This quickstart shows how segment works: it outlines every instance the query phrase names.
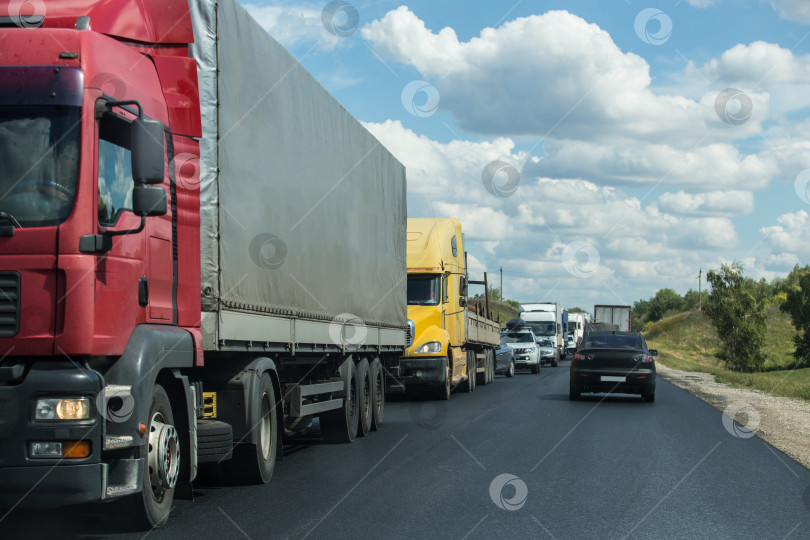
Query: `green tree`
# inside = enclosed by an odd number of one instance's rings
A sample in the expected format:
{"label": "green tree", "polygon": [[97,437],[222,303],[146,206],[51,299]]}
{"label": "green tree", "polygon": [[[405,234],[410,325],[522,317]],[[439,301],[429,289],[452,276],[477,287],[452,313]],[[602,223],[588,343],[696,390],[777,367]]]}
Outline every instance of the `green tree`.
{"label": "green tree", "polygon": [[647,320],[654,322],[660,320],[666,316],[682,310],[683,302],[683,298],[671,288],[665,288],[658,291],[652,299],[650,298],[647,316]]}
{"label": "green tree", "polygon": [[689,311],[698,309],[700,302],[700,297],[698,291],[690,289],[684,294],[683,298],[682,307],[683,311]]}
{"label": "green tree", "polygon": [[790,316],[794,326],[798,332],[794,339],[796,349],[794,353],[795,358],[802,364],[807,364],[810,356],[810,265],[800,268],[796,266],[789,276],[785,279],[786,285],[783,290],[786,295],[784,303],[779,307]]}
{"label": "green tree", "polygon": [[752,289],[743,276],[743,267],[741,263],[735,262],[730,265],[722,264],[720,271],[710,270],[706,276],[712,290],[706,302],[705,311],[717,331],[724,348],[720,356],[733,371],[752,372],[760,369],[765,361],[761,350],[766,329],[766,323],[762,303],[758,301],[752,293]]}
{"label": "green tree", "polygon": [[587,313],[585,310],[579,307],[574,307],[566,310],[570,313]]}

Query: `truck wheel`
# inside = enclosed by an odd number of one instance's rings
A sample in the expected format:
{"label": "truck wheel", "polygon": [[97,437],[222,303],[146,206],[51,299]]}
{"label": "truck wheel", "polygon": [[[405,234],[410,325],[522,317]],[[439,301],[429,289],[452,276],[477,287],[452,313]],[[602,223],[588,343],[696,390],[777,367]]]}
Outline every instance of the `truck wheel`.
{"label": "truck wheel", "polygon": [[371,378],[369,362],[365,357],[357,365],[357,374],[360,384],[358,397],[359,407],[358,436],[366,436],[371,430],[373,412],[372,411],[372,388],[373,382]]}
{"label": "truck wheel", "polygon": [[385,402],[385,385],[386,387],[385,374],[380,359],[375,356],[370,365],[370,371],[372,383],[372,416],[371,431],[377,431],[381,429],[383,421]]}
{"label": "truck wheel", "polygon": [[347,393],[340,408],[326,412],[320,416],[321,432],[327,442],[334,443],[351,443],[355,438],[358,430],[360,402],[359,404],[360,383],[354,363],[350,360],[347,367],[350,371]]}
{"label": "truck wheel", "polygon": [[489,384],[493,383],[495,378],[495,365],[496,363],[495,352],[492,348],[488,350],[489,360]]}
{"label": "truck wheel", "polygon": [[171,511],[175,488],[179,476],[180,466],[180,443],[178,434],[173,425],[173,416],[168,396],[161,384],[154,384],[149,411],[147,432],[148,438],[144,445],[139,448],[139,457],[143,459],[142,490],[140,494],[133,496],[133,511],[130,515],[138,526],[145,528],[155,528],[165,524]]}
{"label": "truck wheel", "polygon": [[[484,371],[479,373],[476,369],[476,386],[483,386],[488,384],[489,370],[488,364],[489,366],[488,356],[485,351],[483,363]],[[478,361],[477,356],[476,358],[476,364]]]}
{"label": "truck wheel", "polygon": [[506,377],[510,378],[514,376],[515,372],[515,367],[514,360],[511,360],[510,363],[508,370],[506,372]]}
{"label": "truck wheel", "polygon": [[451,381],[452,377],[451,374],[449,357],[445,357],[444,362],[444,368],[445,376],[443,385],[439,387],[436,396],[436,398],[440,400],[449,400],[451,391]]}
{"label": "truck wheel", "polygon": [[551,364],[552,367],[557,367],[560,356],[560,354],[558,350]]}
{"label": "truck wheel", "polygon": [[467,380],[463,384],[463,390],[468,393],[475,391],[477,373],[476,372],[476,363],[474,351],[468,350],[466,351],[467,373]]}
{"label": "truck wheel", "polygon": [[269,482],[272,477],[276,460],[278,431],[275,393],[269,373],[264,373],[260,378],[258,390],[255,397],[257,401],[252,408],[254,415],[250,419],[250,431],[255,431],[257,444],[237,444],[233,458],[228,467],[246,483],[261,484]]}

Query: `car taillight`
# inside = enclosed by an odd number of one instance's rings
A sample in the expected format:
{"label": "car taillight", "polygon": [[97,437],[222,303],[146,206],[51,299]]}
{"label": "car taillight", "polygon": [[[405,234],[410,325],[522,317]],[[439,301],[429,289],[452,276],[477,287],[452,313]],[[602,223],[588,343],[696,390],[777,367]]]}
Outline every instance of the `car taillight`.
{"label": "car taillight", "polygon": [[640,354],[638,354],[634,356],[634,360],[637,362],[646,363],[650,363],[654,361],[653,357],[650,355]]}
{"label": "car taillight", "polygon": [[592,360],[595,359],[595,355],[593,354],[588,354],[587,357],[588,360]]}

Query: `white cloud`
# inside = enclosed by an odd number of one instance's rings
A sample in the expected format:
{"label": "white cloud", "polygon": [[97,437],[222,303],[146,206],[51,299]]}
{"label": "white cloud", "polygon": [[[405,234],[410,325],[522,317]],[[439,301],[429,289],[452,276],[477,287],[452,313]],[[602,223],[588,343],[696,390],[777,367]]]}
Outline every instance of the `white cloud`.
{"label": "white cloud", "polygon": [[785,19],[799,22],[805,24],[810,24],[810,4],[808,4],[807,0],[770,0],[771,4],[780,16]]}
{"label": "white cloud", "polygon": [[709,144],[688,150],[680,150],[668,145],[620,139],[606,144],[573,140],[551,141],[544,146],[545,158],[527,164],[526,169],[531,174],[561,178],[586,178],[598,183],[636,185],[674,185],[699,190],[736,189],[752,189],[765,187],[779,171],[773,158],[756,155],[743,155],[732,145],[723,143]]}
{"label": "white cloud", "polygon": [[665,193],[658,198],[658,206],[663,212],[685,216],[701,216],[730,217],[753,212],[754,208],[754,197],[751,191],[717,191],[694,194],[679,191],[675,193]]}
{"label": "white cloud", "polygon": [[659,96],[650,90],[651,79],[647,62],[636,54],[622,52],[606,31],[566,11],[553,11],[507,22],[498,28],[484,28],[478,37],[461,43],[452,27],[433,32],[409,9],[402,6],[360,29],[361,34],[380,54],[416,68],[424,77],[434,79],[441,96],[440,107],[450,111],[460,128],[478,133],[564,137],[586,140],[607,139],[620,135],[642,138],[681,138],[684,144],[694,144],[709,131],[706,121],[719,122],[713,115],[713,101],[707,105],[678,96]]}
{"label": "white cloud", "polygon": [[810,257],[810,217],[804,209],[794,213],[787,213],[778,217],[776,225],[761,228],[759,232],[764,248],[759,250],[757,258],[754,262],[759,268],[760,272],[781,273],[789,272],[795,264],[807,264]]}
{"label": "white cloud", "polygon": [[345,39],[332,34],[326,30],[322,23],[321,16],[323,6],[319,4],[267,5],[261,5],[246,3],[242,6],[250,13],[269,34],[286,47],[289,48],[303,42],[315,42],[321,50],[330,51],[346,43]]}

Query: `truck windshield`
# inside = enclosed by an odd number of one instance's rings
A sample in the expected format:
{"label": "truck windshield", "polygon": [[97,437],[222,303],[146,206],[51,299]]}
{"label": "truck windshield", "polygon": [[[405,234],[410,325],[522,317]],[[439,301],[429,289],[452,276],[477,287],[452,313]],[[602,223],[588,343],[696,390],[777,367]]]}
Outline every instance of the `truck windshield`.
{"label": "truck windshield", "polygon": [[409,275],[407,287],[407,301],[408,305],[438,305],[440,298],[440,275]]}
{"label": "truck windshield", "polygon": [[0,110],[0,202],[0,211],[10,214],[24,227],[56,225],[65,220],[70,213],[75,195],[78,176],[81,108],[65,106],[13,106],[1,105]]}
{"label": "truck windshield", "polygon": [[545,336],[552,336],[556,334],[556,323],[552,321],[540,321],[528,322],[527,320],[526,325],[530,327],[536,335]]}

